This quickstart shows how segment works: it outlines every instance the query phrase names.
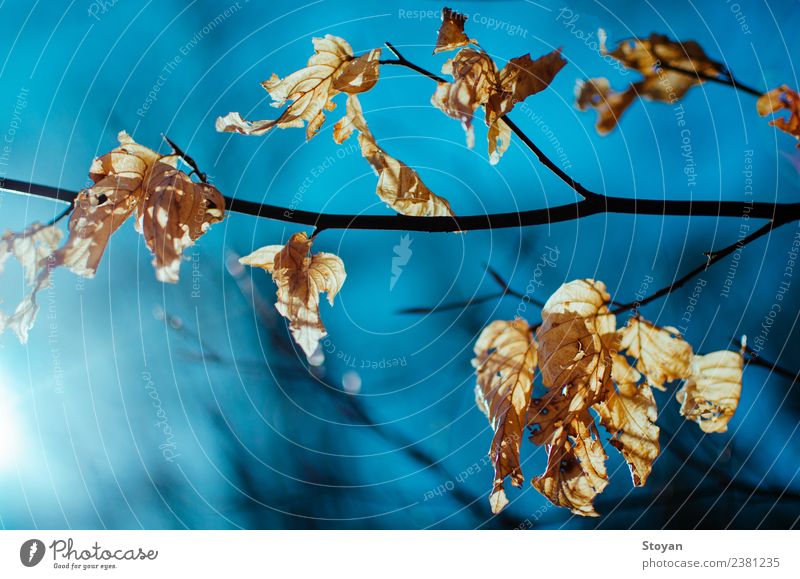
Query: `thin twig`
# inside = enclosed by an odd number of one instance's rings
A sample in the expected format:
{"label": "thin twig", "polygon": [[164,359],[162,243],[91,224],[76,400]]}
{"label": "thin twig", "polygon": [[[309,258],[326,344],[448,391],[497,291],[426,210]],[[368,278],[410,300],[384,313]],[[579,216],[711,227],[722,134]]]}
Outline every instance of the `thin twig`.
{"label": "thin twig", "polygon": [[688,70],[677,66],[660,63],[659,67],[665,70],[669,70],[682,73],[689,76],[694,76],[701,80],[706,81],[713,82],[729,86],[757,97],[761,96],[763,92],[749,86],[743,84],[734,78],[730,73],[726,73],[727,78],[706,74],[696,70]]}
{"label": "thin twig", "polygon": [[748,364],[765,368],[769,370],[773,373],[788,379],[793,383],[800,380],[800,371],[793,371],[774,362],[764,359],[756,352],[749,347],[743,344],[743,348]]}
{"label": "thin twig", "polygon": [[207,175],[199,170],[198,166],[194,159],[184,152],[185,151],[176,144],[166,135],[162,135],[163,139],[169,144],[175,154],[176,154],[188,165],[192,168],[192,172],[188,175],[196,174],[203,183],[207,183]]}
{"label": "thin twig", "polygon": [[747,245],[786,223],[784,218],[775,218],[750,235],[718,251],[706,252],[706,261],[690,271],[684,276],[644,298],[630,303],[620,305],[611,312],[617,314],[629,310],[638,311],[639,308],[668,294],[681,287],[694,277],[704,271],[709,267],[735,251]]}

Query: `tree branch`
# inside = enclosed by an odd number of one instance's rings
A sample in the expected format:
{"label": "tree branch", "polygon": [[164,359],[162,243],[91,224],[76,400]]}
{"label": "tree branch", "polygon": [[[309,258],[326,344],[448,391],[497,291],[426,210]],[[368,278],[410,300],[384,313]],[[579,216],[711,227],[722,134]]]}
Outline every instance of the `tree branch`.
{"label": "tree branch", "polygon": [[[516,212],[448,217],[421,217],[398,215],[332,214],[298,210],[229,197],[225,197],[227,211],[324,229],[390,230],[433,232],[450,232],[523,227],[570,221],[598,214],[613,214],[708,217],[739,217],[748,212],[751,218],[771,219],[778,213],[786,223],[800,219],[800,203],[747,203],[739,201],[711,201],[642,199],[604,196],[597,199],[590,199],[549,207]],[[1,187],[9,191],[72,203],[78,192],[15,180],[6,179]]]}

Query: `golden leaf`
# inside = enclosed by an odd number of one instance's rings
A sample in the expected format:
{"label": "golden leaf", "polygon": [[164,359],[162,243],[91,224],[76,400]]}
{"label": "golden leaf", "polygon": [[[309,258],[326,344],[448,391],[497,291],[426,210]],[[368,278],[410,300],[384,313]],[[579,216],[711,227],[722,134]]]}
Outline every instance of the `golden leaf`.
{"label": "golden leaf", "polygon": [[270,272],[278,287],[276,307],[280,314],[290,321],[290,327],[294,340],[303,350],[307,356],[311,356],[317,348],[319,341],[327,335],[319,313],[320,293],[327,292],[327,300],[332,306],[334,297],[340,290],[346,278],[346,274],[343,262],[338,256],[327,253],[309,254],[313,241],[303,231],[293,235],[285,246],[276,245],[264,247],[239,260],[243,264],[260,267]]}
{"label": "golden leaf", "polygon": [[0,334],[8,328],[13,330],[22,344],[27,342],[29,329],[33,326],[38,310],[36,295],[38,291],[50,286],[50,273],[52,269],[52,260],[51,255],[61,241],[62,233],[55,225],[46,225],[35,223],[20,233],[6,232],[0,240],[0,273],[2,273],[8,259],[13,256],[21,265],[26,286],[28,286],[28,291],[9,316],[0,311]]}
{"label": "golden leaf", "polygon": [[635,315],[620,332],[621,339],[620,346],[629,355],[637,359],[636,369],[644,375],[651,386],[665,391],[664,382],[685,378],[689,375],[692,358],[692,348],[681,336],[677,329],[670,327],[659,327]]}
{"label": "golden leaf", "polygon": [[432,103],[447,115],[460,121],[466,132],[468,148],[474,147],[474,133],[472,122],[476,109],[485,106],[485,118],[489,131],[488,137],[490,162],[496,164],[508,146],[510,131],[507,125],[501,122],[501,117],[510,112],[516,104],[547,87],[566,63],[558,49],[533,61],[529,54],[511,59],[499,72],[492,58],[482,51],[466,48],[459,51],[455,57],[445,62],[441,72],[451,75],[454,79],[452,83],[439,82],[432,98]]}
{"label": "golden leaf", "polygon": [[144,184],[145,197],[138,209],[139,226],[147,245],[154,254],[153,263],[158,281],[174,283],[178,281],[182,253],[212,225],[223,218],[225,204],[223,196],[215,187],[206,183],[194,183],[187,174],[164,162],[158,160],[150,171]]}
{"label": "golden leaf", "polygon": [[447,200],[431,192],[415,171],[404,163],[390,156],[379,146],[368,128],[359,100],[354,94],[347,98],[346,115],[334,125],[334,138],[338,144],[349,138],[354,130],[359,130],[359,143],[362,153],[378,176],[377,195],[390,207],[401,214],[415,216],[454,216]]}
{"label": "golden leaf", "polygon": [[306,138],[310,139],[317,133],[324,121],[324,110],[332,110],[335,106],[331,99],[340,93],[356,94],[370,90],[378,81],[381,49],[374,49],[356,58],[351,47],[343,38],[327,35],[323,38],[313,38],[315,53],[308,61],[306,67],[282,79],[275,75],[261,84],[274,100],[273,107],[281,107],[288,101],[293,101],[277,119],[250,122],[243,119],[239,113],[233,112],[216,120],[216,130],[222,132],[236,132],[249,135],[262,135],[275,127],[284,128],[302,127],[306,121]]}
{"label": "golden leaf", "polygon": [[571,398],[571,409],[585,408],[597,401],[603,390],[611,381],[613,336],[616,328],[615,317],[608,310],[607,304],[610,298],[603,282],[586,279],[573,281],[562,285],[547,301],[542,311],[542,323],[537,332],[541,362],[540,366],[544,385],[551,389],[563,389]]}
{"label": "golden leaf", "polygon": [[659,429],[655,423],[658,414],[655,400],[652,391],[647,383],[638,385],[642,375],[629,365],[624,356],[614,354],[612,376],[618,387],[610,392],[604,400],[594,405],[601,423],[612,436],[610,443],[622,453],[630,468],[634,486],[644,486],[651,471],[653,463],[659,454]]}
{"label": "golden leaf", "polygon": [[585,81],[579,81],[576,85],[576,105],[579,110],[583,111],[593,108],[597,111],[596,131],[601,135],[605,135],[615,128],[622,114],[637,98],[637,91],[635,86],[631,86],[627,90],[619,92],[614,91],[610,88],[608,80],[604,78],[598,78]]}
{"label": "golden leaf", "polygon": [[144,198],[143,183],[153,164],[162,157],[152,150],[137,143],[123,130],[119,135],[120,146],[94,161],[90,170],[90,177],[95,184],[79,193],[75,201],[75,208],[70,218],[68,240],[55,254],[57,264],[65,266],[76,274],[89,278],[93,277],[111,236],[134,211]]}
{"label": "golden leaf", "polygon": [[542,398],[533,399],[528,413],[530,425],[534,428],[532,439],[535,444],[546,446],[548,458],[545,473],[531,480],[534,488],[556,505],[568,508],[575,514],[583,516],[598,516],[592,501],[608,484],[605,462],[607,458],[594,426],[592,417],[586,408],[574,408],[574,401],[557,390],[551,390]]}
{"label": "golden leaf", "polygon": [[476,369],[477,381],[475,392],[477,405],[487,417],[495,433],[489,452],[494,466],[495,475],[490,504],[494,513],[500,512],[508,502],[503,485],[506,477],[510,476],[512,485],[519,487],[524,480],[520,464],[520,445],[530,398],[534,373],[537,361],[537,350],[530,327],[523,319],[512,321],[494,321],[483,330],[474,347],[475,357],[471,362]]}
{"label": "golden leaf", "polygon": [[435,54],[445,51],[451,50],[465,46],[471,43],[476,43],[475,39],[471,39],[463,32],[467,17],[446,7],[442,11],[442,23],[438,32],[437,42],[433,52]]}
{"label": "golden leaf", "polygon": [[[784,110],[788,111],[789,115],[788,118],[779,117],[769,122],[770,124],[800,140],[800,94],[785,85],[780,86],[760,96],[757,102],[757,110],[760,116],[766,116]],[[798,148],[800,148],[800,143],[797,144]]]}
{"label": "golden leaf", "polygon": [[598,110],[597,130],[601,135],[610,132],[617,124],[622,114],[637,97],[669,103],[673,103],[682,98],[690,88],[703,82],[699,75],[717,76],[725,72],[724,66],[708,57],[700,45],[694,41],[679,42],[669,40],[666,36],[654,33],[647,39],[632,38],[620,41],[614,50],[608,51],[605,45],[605,32],[601,30],[599,34],[602,55],[614,58],[627,68],[639,72],[644,79],[629,85],[626,90],[619,92],[610,90],[607,79],[591,79],[582,84],[576,92],[578,109],[585,110],[590,107]]}
{"label": "golden leaf", "polygon": [[739,352],[729,351],[718,351],[705,355],[695,355],[691,364],[691,373],[676,396],[681,405],[680,413],[687,419],[696,422],[704,432],[725,432],[729,421],[737,409],[742,387],[743,357]]}

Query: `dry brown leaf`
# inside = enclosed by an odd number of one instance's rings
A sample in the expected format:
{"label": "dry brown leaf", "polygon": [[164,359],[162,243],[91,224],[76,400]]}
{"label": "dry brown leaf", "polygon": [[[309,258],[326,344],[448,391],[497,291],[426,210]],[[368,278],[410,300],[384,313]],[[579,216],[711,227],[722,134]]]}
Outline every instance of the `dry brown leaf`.
{"label": "dry brown leaf", "polygon": [[332,110],[335,106],[331,99],[341,92],[355,94],[367,91],[374,87],[378,80],[381,49],[374,49],[356,58],[351,47],[343,38],[327,35],[323,38],[313,38],[315,53],[309,60],[306,67],[281,79],[276,74],[262,84],[273,100],[273,107],[281,107],[288,101],[293,101],[278,118],[251,122],[243,119],[239,113],[233,112],[216,120],[216,130],[222,132],[236,132],[249,135],[262,135],[275,127],[284,128],[302,127],[306,121],[306,138],[310,139],[317,133],[324,121],[324,110]]}
{"label": "dry brown leaf", "polygon": [[607,79],[603,78],[597,78],[584,81],[579,81],[576,85],[576,105],[579,110],[583,111],[593,108],[597,111],[596,131],[601,135],[605,135],[615,128],[622,114],[637,98],[636,86],[631,86],[626,91],[617,92],[612,90]]}
{"label": "dry brown leaf", "polygon": [[516,104],[541,91],[548,87],[567,62],[561,55],[561,50],[557,49],[534,60],[527,54],[520,57],[512,58],[498,73],[499,89],[491,94],[486,105],[486,121],[489,126],[495,123],[498,118],[510,112]]}
{"label": "dry brown leaf", "polygon": [[530,96],[545,89],[566,63],[558,49],[533,61],[529,54],[511,59],[499,72],[493,60],[483,51],[466,48],[459,51],[455,57],[445,62],[441,72],[453,76],[453,83],[439,82],[431,102],[447,115],[460,121],[466,133],[468,147],[474,147],[474,131],[472,123],[475,112],[481,106],[485,107],[486,124],[489,128],[488,135],[490,162],[496,164],[508,146],[511,132],[505,123],[500,124],[502,116],[510,112],[516,104]]}
{"label": "dry brown leaf", "polygon": [[550,389],[563,389],[571,399],[572,410],[587,407],[597,401],[611,381],[613,337],[616,330],[615,317],[608,310],[607,304],[610,298],[603,282],[586,279],[573,281],[562,285],[547,301],[542,311],[542,323],[537,332],[540,355],[540,366],[544,385]]}
{"label": "dry brown leaf", "polygon": [[604,400],[614,389],[612,381],[612,352],[616,347],[616,322],[607,305],[610,298],[602,282],[587,279],[573,281],[562,285],[547,301],[542,311],[542,324],[537,331],[543,383],[550,391],[542,398],[533,400],[527,420],[536,429],[532,438],[535,443],[547,446],[548,464],[545,473],[532,481],[535,488],[556,505],[568,507],[573,513],[585,516],[596,516],[592,501],[606,486],[605,454],[588,408]]}
{"label": "dry brown leaf", "polygon": [[688,377],[692,359],[692,348],[681,336],[677,329],[670,327],[659,327],[635,315],[620,332],[620,346],[629,355],[637,359],[636,369],[644,375],[651,386],[660,390],[666,390],[663,383]]}
{"label": "dry brown leaf", "polygon": [[178,282],[181,257],[184,250],[192,245],[212,224],[220,221],[224,217],[225,200],[215,187],[206,183],[194,183],[187,174],[164,162],[159,161],[154,164],[143,185],[145,196],[138,209],[139,227],[147,245],[154,254],[153,263],[158,281],[174,283]]}
{"label": "dry brown leaf", "polygon": [[37,292],[50,286],[50,273],[53,267],[51,256],[61,240],[63,234],[56,226],[35,223],[20,233],[6,232],[0,240],[0,273],[2,273],[8,259],[12,256],[21,264],[27,292],[11,314],[7,315],[0,310],[0,334],[8,328],[12,330],[23,344],[27,342],[29,329],[33,326],[38,310],[36,299]]}
{"label": "dry brown leaf", "polygon": [[[789,115],[787,118],[779,117],[769,122],[770,124],[800,140],[800,94],[785,85],[780,86],[760,96],[757,102],[757,110],[760,116],[766,116],[784,110],[788,111]],[[797,144],[798,148],[800,148],[800,143]]]}
{"label": "dry brown leaf", "polygon": [[459,51],[455,57],[446,61],[442,68],[442,72],[452,76],[454,80],[450,83],[439,82],[432,98],[432,104],[449,116],[461,122],[467,136],[467,144],[470,149],[474,146],[474,130],[472,126],[472,122],[475,111],[486,103],[498,84],[497,76],[498,72],[494,61],[484,52],[468,48]]}
{"label": "dry brown leaf", "polygon": [[[576,105],[582,111],[590,107],[598,110],[597,130],[600,135],[607,134],[616,126],[622,114],[637,97],[655,101],[673,103],[682,98],[690,88],[703,82],[697,75],[718,76],[726,71],[723,65],[709,58],[696,41],[679,42],[669,40],[666,36],[654,33],[647,39],[632,38],[620,41],[615,49],[608,51],[605,45],[605,33],[601,30],[598,36],[601,40],[601,53],[617,60],[627,68],[638,72],[645,78],[630,85],[626,90],[619,92],[610,90],[607,79],[591,79],[578,87]],[[682,70],[674,70],[669,67],[675,67]]]}
{"label": "dry brown leaf", "polygon": [[390,207],[399,213],[406,215],[431,217],[436,216],[453,216],[454,214],[447,200],[433,193],[422,181],[416,171],[389,155],[379,146],[368,128],[359,100],[354,94],[347,98],[346,115],[334,125],[334,138],[338,144],[350,137],[354,130],[359,130],[359,143],[362,153],[378,176],[377,195]]}
{"label": "dry brown leaf", "polygon": [[442,11],[442,23],[438,32],[437,42],[433,52],[434,54],[459,48],[467,45],[476,43],[475,39],[471,39],[464,33],[464,27],[468,17],[446,7]]}
{"label": "dry brown leaf", "polygon": [[551,390],[542,398],[533,399],[529,411],[529,423],[534,429],[532,439],[535,444],[545,446],[548,454],[547,466],[543,475],[533,478],[532,485],[555,505],[568,508],[575,514],[583,516],[598,516],[593,505],[594,498],[605,489],[608,480],[605,464],[607,457],[604,451],[591,416],[586,408],[574,408],[573,400],[556,390]]}
{"label": "dry brown leaf", "polygon": [[320,293],[327,292],[327,300],[332,306],[334,297],[340,290],[346,278],[346,274],[343,262],[338,256],[327,253],[320,253],[309,255],[313,241],[303,231],[293,235],[285,246],[276,245],[264,247],[239,260],[243,264],[260,267],[271,273],[278,287],[276,307],[280,314],[289,320],[293,338],[307,356],[311,356],[317,348],[320,340],[328,334],[320,318]]}
{"label": "dry brown leaf", "polygon": [[111,152],[94,160],[89,174],[95,184],[79,193],[69,223],[69,236],[67,241],[55,254],[57,264],[65,266],[76,274],[89,278],[93,277],[111,236],[135,210],[144,197],[142,185],[147,174],[161,155],[137,143],[123,130],[118,137],[121,144]]}
{"label": "dry brown leaf", "polygon": [[704,432],[725,432],[729,421],[737,409],[742,387],[743,357],[740,352],[728,351],[719,351],[704,355],[695,355],[692,361],[691,373],[677,394],[677,398],[681,405],[680,413],[687,419],[696,422]]}
{"label": "dry brown leaf", "polygon": [[499,513],[508,503],[503,485],[506,477],[511,477],[511,485],[519,487],[524,481],[520,463],[520,445],[530,398],[534,373],[537,361],[537,350],[530,327],[523,319],[511,321],[494,321],[483,330],[474,347],[475,357],[471,362],[476,369],[477,381],[475,391],[477,404],[487,417],[495,433],[489,452],[494,466],[495,475],[490,501],[493,513]]}
{"label": "dry brown leaf", "polygon": [[605,400],[594,405],[601,423],[612,436],[610,443],[622,453],[629,466],[634,486],[644,486],[651,471],[653,463],[659,454],[659,429],[655,423],[658,413],[655,399],[648,383],[639,384],[642,375],[628,364],[624,356],[614,354],[612,376],[617,388],[609,393]]}

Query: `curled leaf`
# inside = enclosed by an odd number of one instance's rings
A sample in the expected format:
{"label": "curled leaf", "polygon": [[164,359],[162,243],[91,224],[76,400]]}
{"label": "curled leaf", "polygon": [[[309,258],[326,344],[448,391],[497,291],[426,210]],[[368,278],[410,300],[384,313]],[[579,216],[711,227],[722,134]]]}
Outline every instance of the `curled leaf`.
{"label": "curled leaf", "polygon": [[[800,94],[785,85],[780,86],[760,96],[757,102],[757,111],[760,116],[765,116],[785,110],[790,114],[785,118],[779,117],[769,122],[770,124],[800,140]],[[800,142],[797,146],[800,148]]]}
{"label": "curled leaf", "polygon": [[532,437],[534,444],[546,446],[548,458],[545,472],[531,480],[534,488],[556,505],[568,508],[575,514],[583,516],[598,516],[593,505],[594,498],[609,484],[605,464],[607,457],[604,451],[591,416],[586,408],[575,408],[571,399],[556,390],[551,390],[542,398],[533,399],[529,411],[529,421],[534,430]]}
{"label": "curled leaf", "polygon": [[467,145],[471,148],[474,144],[474,133],[472,122],[476,110],[481,106],[485,107],[486,123],[489,128],[489,145],[490,161],[495,164],[507,148],[510,135],[507,125],[498,126],[503,116],[511,111],[516,104],[545,89],[566,63],[558,49],[533,61],[529,54],[511,59],[499,72],[493,60],[484,51],[465,48],[443,65],[442,72],[451,75],[454,79],[452,83],[440,82],[432,98],[432,103],[447,115],[460,121],[467,135]]}
{"label": "curled leaf", "polygon": [[537,361],[537,350],[530,327],[524,320],[518,319],[513,321],[494,321],[483,330],[474,347],[475,357],[471,362],[476,369],[477,381],[475,392],[477,405],[487,417],[495,433],[489,452],[494,466],[495,476],[490,502],[494,513],[498,513],[508,503],[503,485],[506,477],[511,477],[512,485],[519,487],[524,480],[520,464],[520,445],[530,398],[534,373]]}
{"label": "curled leaf", "polygon": [[282,79],[275,75],[261,84],[274,100],[273,107],[281,107],[288,101],[293,101],[278,118],[251,122],[243,119],[239,113],[233,112],[216,120],[216,130],[222,132],[236,132],[249,135],[262,135],[275,127],[284,128],[302,127],[306,122],[306,138],[310,139],[318,132],[325,119],[324,110],[332,110],[335,106],[331,99],[342,92],[352,95],[370,90],[378,81],[381,49],[374,49],[356,58],[351,47],[343,38],[330,35],[321,38],[313,38],[315,53],[308,61],[306,67]]}
{"label": "curled leaf", "polygon": [[179,279],[179,272],[182,253],[213,224],[223,219],[225,205],[224,198],[216,188],[206,183],[194,183],[187,174],[164,162],[158,160],[151,170],[144,185],[146,195],[138,210],[140,229],[147,245],[154,254],[153,263],[158,281],[176,283]]}
{"label": "curled leaf", "polygon": [[27,342],[29,331],[33,325],[38,311],[36,300],[36,293],[50,285],[50,274],[53,267],[51,255],[61,241],[62,233],[55,225],[46,225],[35,223],[20,233],[6,232],[0,239],[0,273],[2,273],[8,259],[12,256],[21,264],[27,292],[11,314],[7,315],[0,310],[0,334],[8,328],[12,330],[23,344]]}
{"label": "curled leaf", "polygon": [[664,383],[675,380],[686,378],[689,374],[693,354],[691,346],[683,339],[677,329],[670,327],[659,327],[638,316],[633,316],[620,333],[621,337],[620,346],[631,356],[637,359],[636,369],[644,375],[651,386],[660,390],[665,390]]}
{"label": "curled leaf", "polygon": [[542,323],[537,332],[541,361],[540,366],[544,385],[551,389],[564,389],[572,398],[571,409],[587,407],[595,402],[610,383],[612,365],[611,352],[615,330],[615,316],[608,311],[607,305],[610,298],[603,282],[586,279],[573,281],[562,285],[547,301],[542,311]]}
{"label": "curled leaf", "polygon": [[729,351],[718,351],[705,355],[695,355],[692,361],[691,373],[676,396],[681,405],[680,412],[682,416],[697,423],[704,432],[725,432],[729,421],[737,409],[742,387],[743,357],[739,352]]}
{"label": "curled leaf", "polygon": [[359,100],[354,94],[347,98],[346,115],[335,124],[334,131],[334,138],[338,144],[350,137],[354,130],[359,130],[359,143],[362,153],[378,176],[378,182],[376,192],[379,198],[398,213],[414,216],[454,216],[452,210],[447,200],[435,194],[424,184],[416,171],[388,154],[379,146],[368,128]]}
{"label": "curled leaf", "polygon": [[260,267],[271,273],[274,281],[278,285],[276,308],[282,316],[289,320],[293,338],[307,356],[311,356],[317,348],[320,340],[327,335],[319,313],[320,293],[327,292],[327,300],[332,306],[334,297],[340,290],[346,278],[346,274],[343,262],[338,256],[327,253],[320,253],[309,255],[313,241],[303,231],[293,235],[285,246],[276,245],[263,247],[249,255],[240,259],[243,264]]}
{"label": "curled leaf", "polygon": [[613,355],[612,377],[617,386],[616,390],[609,392],[606,398],[594,406],[600,418],[600,422],[612,436],[610,443],[622,453],[629,466],[634,486],[644,486],[651,471],[653,463],[659,454],[659,429],[655,423],[658,415],[655,399],[648,383],[638,384],[642,375],[631,367],[623,356]]}
{"label": "curled leaf", "polygon": [[435,54],[445,51],[451,50],[465,46],[471,43],[476,43],[475,39],[470,39],[465,33],[464,28],[467,20],[467,16],[445,7],[442,11],[442,23],[439,30],[436,45],[433,52]]}
{"label": "curled leaf", "polygon": [[152,150],[137,143],[123,130],[118,136],[120,145],[109,153],[94,160],[89,175],[95,185],[81,191],[74,202],[75,207],[69,221],[69,236],[67,241],[55,254],[57,264],[65,266],[78,275],[89,278],[93,278],[111,236],[134,211],[144,198],[143,183],[151,168],[161,156]]}

